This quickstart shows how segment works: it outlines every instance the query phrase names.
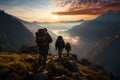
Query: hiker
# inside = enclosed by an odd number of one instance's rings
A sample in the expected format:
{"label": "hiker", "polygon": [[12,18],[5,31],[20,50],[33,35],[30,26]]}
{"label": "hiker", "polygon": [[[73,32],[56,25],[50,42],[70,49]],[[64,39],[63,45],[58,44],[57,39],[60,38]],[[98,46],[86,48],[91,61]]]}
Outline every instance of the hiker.
{"label": "hiker", "polygon": [[39,29],[38,32],[34,33],[36,34],[36,41],[39,52],[39,63],[40,65],[45,64],[46,64],[47,57],[49,48],[49,43],[53,42],[52,41],[52,38],[51,37],[47,31],[47,29]]}
{"label": "hiker", "polygon": [[[46,37],[47,41],[48,44],[47,45],[48,50],[50,49],[49,43],[53,42],[52,41],[52,38],[51,37],[47,31],[47,28],[44,28],[44,29],[46,32],[47,39]],[[47,52],[48,52],[48,51],[47,51]]]}
{"label": "hiker", "polygon": [[63,49],[64,49],[65,45],[65,43],[62,37],[63,36],[58,36],[58,37],[55,44],[55,49],[59,51],[58,52],[59,58],[61,58]]}
{"label": "hiker", "polygon": [[71,47],[70,43],[67,42],[65,46],[65,50],[67,51],[67,56],[69,56],[69,53],[71,49]]}

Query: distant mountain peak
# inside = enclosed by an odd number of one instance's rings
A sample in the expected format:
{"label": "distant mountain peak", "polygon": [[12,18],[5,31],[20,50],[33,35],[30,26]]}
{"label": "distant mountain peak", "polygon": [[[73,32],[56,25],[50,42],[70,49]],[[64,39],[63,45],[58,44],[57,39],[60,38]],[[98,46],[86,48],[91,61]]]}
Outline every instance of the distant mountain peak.
{"label": "distant mountain peak", "polygon": [[106,13],[104,13],[96,18],[95,20],[104,21],[113,21],[115,22],[118,21],[116,22],[120,21],[120,17],[119,19],[120,15],[120,11],[116,11],[111,10],[107,11]]}
{"label": "distant mountain peak", "polygon": [[115,14],[119,13],[120,15],[120,10],[118,11],[109,10],[104,14],[112,14],[110,15]]}
{"label": "distant mountain peak", "polygon": [[120,14],[120,10],[118,11],[108,10],[107,12],[101,15],[101,16],[105,14],[107,15],[111,14],[110,15]]}
{"label": "distant mountain peak", "polygon": [[4,14],[6,14],[5,11],[0,9],[0,16]]}
{"label": "distant mountain peak", "polygon": [[0,13],[4,13],[4,10],[0,9]]}
{"label": "distant mountain peak", "polygon": [[116,11],[110,10],[108,10],[107,13],[114,13]]}

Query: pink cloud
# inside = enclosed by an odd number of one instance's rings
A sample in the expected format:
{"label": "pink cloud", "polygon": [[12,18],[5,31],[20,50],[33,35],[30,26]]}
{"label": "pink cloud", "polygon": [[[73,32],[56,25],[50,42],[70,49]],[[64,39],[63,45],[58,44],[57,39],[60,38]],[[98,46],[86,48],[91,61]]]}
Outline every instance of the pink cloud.
{"label": "pink cloud", "polygon": [[64,8],[65,6],[70,5],[66,11],[56,12],[52,13],[54,14],[61,15],[77,15],[84,14],[82,15],[87,14],[94,15],[98,15],[107,11],[108,10],[116,10],[114,11],[119,10],[120,10],[120,0],[55,0],[56,4],[59,6]]}

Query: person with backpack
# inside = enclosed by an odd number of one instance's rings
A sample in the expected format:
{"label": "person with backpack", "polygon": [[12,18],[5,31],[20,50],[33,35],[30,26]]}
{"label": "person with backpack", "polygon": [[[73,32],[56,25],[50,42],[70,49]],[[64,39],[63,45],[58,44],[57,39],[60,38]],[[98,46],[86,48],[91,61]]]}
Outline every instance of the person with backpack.
{"label": "person with backpack", "polygon": [[70,43],[67,42],[65,46],[65,50],[67,51],[67,56],[69,56],[69,53],[71,49],[71,47]]}
{"label": "person with backpack", "polygon": [[46,64],[47,57],[49,48],[49,43],[53,42],[52,41],[52,39],[48,32],[46,30],[48,29],[44,30],[46,29],[39,29],[38,32],[34,33],[36,34],[36,41],[39,52],[39,63],[40,65],[45,64]]}
{"label": "person with backpack", "polygon": [[58,52],[59,58],[61,58],[63,49],[64,49],[65,45],[65,43],[62,37],[63,36],[58,36],[58,37],[55,44],[55,49],[59,51]]}
{"label": "person with backpack", "polygon": [[[51,43],[53,41],[51,37],[47,31],[47,28],[45,28],[43,29],[47,32],[46,33],[47,45],[48,50],[50,49],[49,43]],[[48,51],[47,51],[47,52],[48,52]]]}

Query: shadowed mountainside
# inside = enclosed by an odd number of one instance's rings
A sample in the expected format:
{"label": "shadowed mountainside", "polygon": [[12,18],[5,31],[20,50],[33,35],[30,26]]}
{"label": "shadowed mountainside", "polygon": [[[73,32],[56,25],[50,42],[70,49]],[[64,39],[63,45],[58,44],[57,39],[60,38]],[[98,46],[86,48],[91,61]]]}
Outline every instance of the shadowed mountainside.
{"label": "shadowed mountainside", "polygon": [[120,74],[120,70],[119,66],[120,63],[118,62],[120,57],[119,55],[120,51],[120,20],[120,11],[115,11],[117,12],[111,11],[109,11],[97,17],[96,19],[84,22],[80,25],[74,27],[67,32],[69,34],[72,36],[78,36],[80,37],[80,41],[78,43],[79,49],[80,47],[80,52],[78,52],[79,54],[79,58],[86,58],[96,63],[100,64],[108,70],[115,73]]}
{"label": "shadowed mountainside", "polygon": [[68,33],[74,36],[79,36],[85,40],[92,41],[90,42],[94,41],[95,42],[101,39],[104,39],[102,38],[113,34],[116,32],[119,32],[120,30],[120,26],[119,28],[120,24],[120,17],[119,19],[120,15],[120,11],[116,12],[112,11],[109,11],[99,16],[95,19],[93,20],[85,21],[81,24],[76,26],[69,30],[68,29]]}
{"label": "shadowed mountainside", "polygon": [[31,45],[35,44],[34,40],[34,36],[33,35],[22,23],[17,20],[12,16],[8,14],[3,11],[0,11],[0,44],[4,46],[4,50],[12,49],[15,50],[19,49],[21,45],[27,43]]}

